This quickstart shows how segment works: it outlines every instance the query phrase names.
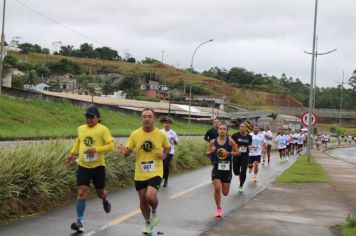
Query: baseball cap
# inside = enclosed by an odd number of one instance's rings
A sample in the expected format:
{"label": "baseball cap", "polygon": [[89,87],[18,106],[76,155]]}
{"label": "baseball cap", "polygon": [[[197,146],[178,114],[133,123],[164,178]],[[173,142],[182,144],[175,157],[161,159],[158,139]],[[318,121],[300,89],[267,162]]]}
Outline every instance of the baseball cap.
{"label": "baseball cap", "polygon": [[100,117],[100,115],[99,110],[95,107],[92,106],[88,108],[85,114],[86,115],[91,115],[95,116]]}

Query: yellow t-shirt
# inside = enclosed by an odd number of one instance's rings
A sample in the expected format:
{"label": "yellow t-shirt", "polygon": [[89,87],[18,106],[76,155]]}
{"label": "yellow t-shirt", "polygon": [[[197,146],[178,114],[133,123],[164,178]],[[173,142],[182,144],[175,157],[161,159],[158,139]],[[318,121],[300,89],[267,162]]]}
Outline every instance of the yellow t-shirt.
{"label": "yellow t-shirt", "polygon": [[[79,154],[77,161],[80,166],[87,168],[94,168],[98,166],[105,166],[105,161],[104,152],[111,151],[113,150],[113,139],[109,130],[104,125],[98,124],[93,127],[89,127],[86,123],[85,125],[80,126],[77,131],[78,135],[76,142],[71,151],[72,154]],[[91,147],[96,147],[96,153],[92,154],[84,154],[84,151]]]}
{"label": "yellow t-shirt", "polygon": [[167,137],[164,132],[163,132],[156,127],[152,132],[148,133],[144,132],[142,128],[140,128],[132,132],[126,145],[127,148],[136,152],[135,173],[134,180],[139,181],[145,181],[156,176],[163,177],[163,161],[157,157],[157,153],[162,152],[162,148],[171,148]]}

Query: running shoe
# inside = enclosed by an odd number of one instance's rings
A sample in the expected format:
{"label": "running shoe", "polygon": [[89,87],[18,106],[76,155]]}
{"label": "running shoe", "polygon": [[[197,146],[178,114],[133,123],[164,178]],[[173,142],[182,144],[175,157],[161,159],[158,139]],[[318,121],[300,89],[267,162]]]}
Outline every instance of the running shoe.
{"label": "running shoe", "polygon": [[252,180],[254,181],[252,182],[257,182],[257,177],[255,176],[253,176]]}
{"label": "running shoe", "polygon": [[157,215],[158,214],[152,214],[152,218],[150,220],[150,224],[151,230],[158,225],[159,221],[159,219]]}
{"label": "running shoe", "polygon": [[286,161],[289,161],[289,159],[290,158],[286,157]]}
{"label": "running shoe", "polygon": [[168,185],[168,180],[165,180],[163,186],[163,187],[167,187]]}
{"label": "running shoe", "polygon": [[238,189],[239,193],[243,193],[244,191],[242,187],[239,187],[239,191]]}
{"label": "running shoe", "polygon": [[222,209],[221,208],[217,208],[216,213],[216,217],[222,217]]}
{"label": "running shoe", "polygon": [[263,161],[262,164],[263,167],[265,165],[265,161]]}
{"label": "running shoe", "polygon": [[106,199],[102,201],[103,205],[103,208],[106,213],[109,213],[111,210],[111,206],[110,202]]}
{"label": "running shoe", "polygon": [[80,220],[76,220],[78,221],[72,223],[71,225],[71,229],[77,232],[78,233],[83,233],[84,231],[83,225],[81,221]]}
{"label": "running shoe", "polygon": [[143,231],[142,229],[143,234],[147,235],[151,235],[152,233],[152,229],[150,223],[151,222],[147,222],[145,227],[143,229]]}

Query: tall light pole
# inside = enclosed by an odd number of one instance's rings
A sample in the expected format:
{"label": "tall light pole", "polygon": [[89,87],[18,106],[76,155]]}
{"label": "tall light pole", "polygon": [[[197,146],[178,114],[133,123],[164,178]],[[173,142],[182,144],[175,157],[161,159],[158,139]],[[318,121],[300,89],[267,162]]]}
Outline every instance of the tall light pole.
{"label": "tall light pole", "polygon": [[[192,56],[191,63],[191,72],[193,75],[193,66],[194,58],[195,54],[199,47],[200,47],[205,44],[213,41],[213,39],[211,39],[209,40],[204,42],[198,45],[195,49]],[[191,122],[191,83],[190,81],[189,94],[189,116],[188,121],[190,125]]]}
{"label": "tall light pole", "polygon": [[312,142],[311,138],[312,126],[312,114],[313,108],[312,110],[313,102],[313,98],[314,78],[314,74],[315,58],[316,34],[317,16],[317,12],[318,0],[315,0],[315,5],[314,20],[313,35],[312,50],[312,54],[311,73],[310,87],[309,96],[309,105],[308,124],[308,130],[307,149],[307,158],[308,162],[310,162],[310,158]]}
{"label": "tall light pole", "polygon": [[339,129],[341,126],[341,115],[342,103],[343,93],[344,77],[344,72],[343,70],[342,80],[341,82],[337,82],[337,81],[335,82],[341,85],[340,100],[339,115],[339,119],[338,123]]}
{"label": "tall light pole", "polygon": [[318,36],[316,35],[315,41],[315,45],[316,49],[315,50],[315,54],[314,54],[310,52],[305,51],[303,52],[307,54],[314,55],[315,57],[314,74],[314,78],[313,95],[313,107],[311,108],[315,109],[315,102],[316,86],[316,82],[317,64],[317,57],[323,55],[329,54],[337,50],[336,48],[332,50],[326,52],[320,53],[318,51]]}
{"label": "tall light pole", "polygon": [[253,79],[250,84],[249,87],[249,94],[251,92],[251,88],[254,81],[261,78],[262,77],[258,77],[254,79]]}
{"label": "tall light pole", "polygon": [[3,67],[4,51],[4,47],[5,39],[4,32],[5,18],[5,14],[6,0],[3,0],[3,11],[2,28],[1,38],[0,59],[0,97],[1,95],[2,84],[3,72]]}
{"label": "tall light pole", "polygon": [[164,52],[166,51],[162,50],[161,53],[161,61],[162,65],[163,63],[164,59],[163,61],[164,57]]}

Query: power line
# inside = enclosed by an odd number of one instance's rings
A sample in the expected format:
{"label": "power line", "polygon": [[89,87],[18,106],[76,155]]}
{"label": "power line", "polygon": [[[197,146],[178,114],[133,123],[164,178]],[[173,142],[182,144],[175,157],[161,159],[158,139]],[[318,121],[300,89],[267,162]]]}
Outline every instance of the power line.
{"label": "power line", "polygon": [[17,0],[15,0],[15,2],[24,7],[35,13],[40,16],[46,19],[51,22],[56,24],[72,32],[81,36],[86,39],[96,43],[102,46],[106,46],[106,45],[89,36],[88,36],[73,29],[72,28],[61,23],[56,20],[49,17],[40,12],[25,4]]}

